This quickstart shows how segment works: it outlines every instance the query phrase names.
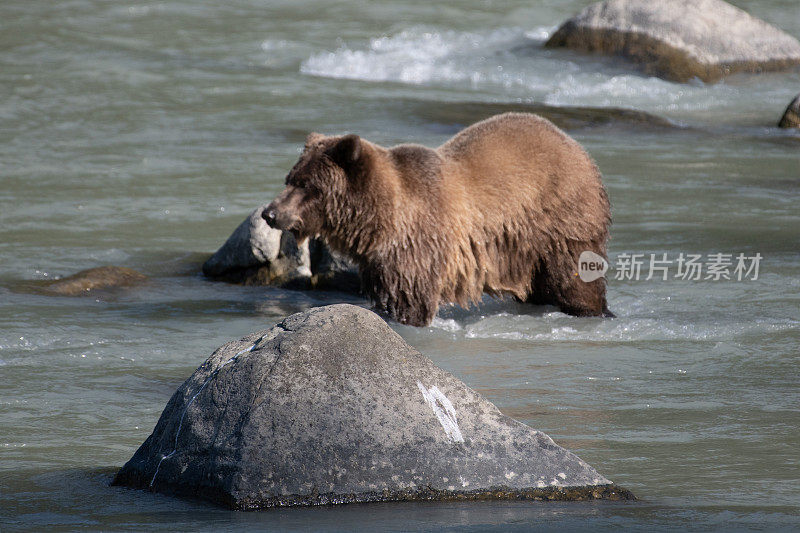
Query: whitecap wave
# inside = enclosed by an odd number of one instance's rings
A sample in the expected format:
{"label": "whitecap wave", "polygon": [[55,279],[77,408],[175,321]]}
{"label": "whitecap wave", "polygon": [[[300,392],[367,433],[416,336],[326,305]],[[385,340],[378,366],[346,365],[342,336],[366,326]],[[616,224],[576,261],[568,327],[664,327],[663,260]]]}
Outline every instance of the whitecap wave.
{"label": "whitecap wave", "polygon": [[[727,341],[745,336],[796,330],[800,329],[800,322],[795,320],[773,321],[762,320],[721,324],[696,323],[686,324],[677,323],[673,321],[649,318],[602,320],[577,319],[559,313],[560,317],[533,317],[521,315],[492,315],[464,327],[464,338],[551,341],[581,341],[626,342],[662,340]],[[575,324],[564,325],[564,321],[571,321]]]}
{"label": "whitecap wave", "polygon": [[451,332],[459,331],[463,329],[461,325],[454,319],[447,319],[436,316],[433,320],[430,326],[431,328],[438,329],[446,331]]}
{"label": "whitecap wave", "polygon": [[333,78],[439,86],[460,86],[470,89],[479,88],[495,91],[499,87],[507,98],[521,99],[555,105],[571,105],[634,108],[662,111],[707,109],[723,105],[740,92],[737,88],[724,84],[710,86],[672,83],[655,77],[646,77],[627,67],[613,66],[600,58],[562,51],[545,50],[540,47],[555,28],[547,27],[531,29],[502,28],[481,32],[461,32],[423,27],[413,27],[392,35],[383,35],[364,43],[345,44],[336,50],[313,54],[301,63],[300,70],[304,74]]}
{"label": "whitecap wave", "polygon": [[413,28],[392,36],[383,36],[371,39],[366,49],[352,49],[342,45],[337,51],[314,54],[300,65],[301,73],[326,77],[353,79],[369,81],[392,81],[414,84],[423,84],[433,82],[468,82],[476,84],[487,79],[483,69],[475,68],[476,64],[485,63],[489,54],[505,45],[519,44],[520,39],[525,39],[525,32],[519,29],[502,29],[484,34],[467,32],[439,31],[423,28]]}

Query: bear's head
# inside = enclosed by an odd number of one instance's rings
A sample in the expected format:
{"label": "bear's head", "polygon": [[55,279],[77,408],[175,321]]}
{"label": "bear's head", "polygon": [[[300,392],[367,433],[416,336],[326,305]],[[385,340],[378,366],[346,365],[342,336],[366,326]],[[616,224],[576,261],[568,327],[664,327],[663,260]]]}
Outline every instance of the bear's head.
{"label": "bear's head", "polygon": [[262,212],[262,216],[271,227],[292,232],[299,243],[307,237],[322,234],[326,236],[334,227],[338,226],[349,205],[348,196],[352,196],[353,190],[366,172],[367,144],[357,135],[352,134],[341,136],[329,137],[313,132],[307,137],[304,149],[299,159],[286,177],[286,188]]}

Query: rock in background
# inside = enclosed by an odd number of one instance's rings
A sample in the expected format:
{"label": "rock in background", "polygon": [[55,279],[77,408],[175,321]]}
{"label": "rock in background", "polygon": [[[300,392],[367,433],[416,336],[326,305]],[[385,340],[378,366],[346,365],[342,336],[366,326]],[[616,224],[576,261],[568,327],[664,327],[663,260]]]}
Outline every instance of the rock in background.
{"label": "rock in background", "polygon": [[781,119],[778,124],[778,127],[783,128],[800,128],[800,94],[798,94],[786,109]]}
{"label": "rock in background", "polygon": [[546,43],[546,47],[566,47],[582,51],[624,56],[641,65],[645,73],[659,76],[674,81],[685,82],[695,77],[706,82],[712,82],[734,72],[758,72],[784,69],[800,64],[800,41],[773,26],[721,0],[608,0],[590,6],[562,25]]}
{"label": "rock in background", "polygon": [[258,332],[219,348],[173,395],[152,434],[117,475],[113,484],[204,498],[237,509],[259,509],[277,506],[382,501],[488,499],[633,499],[629,492],[616,486],[575,455],[555,444],[548,436],[506,416],[485,399],[412,348],[377,315],[359,307],[344,304],[317,308],[290,316],[270,330]]}
{"label": "rock in background", "polygon": [[95,291],[130,287],[142,283],[148,279],[146,275],[127,267],[111,266],[101,266],[80,271],[70,276],[55,280],[39,280],[28,282],[22,285],[22,289],[37,293],[60,296],[83,296],[91,294]]}
{"label": "rock in background", "polygon": [[308,239],[299,247],[292,233],[270,228],[260,215],[268,203],[256,208],[236,229],[219,250],[203,264],[203,272],[208,278],[247,285],[269,285],[300,289],[326,289],[358,293],[360,285],[357,269],[349,260],[330,250],[324,241],[317,239]]}

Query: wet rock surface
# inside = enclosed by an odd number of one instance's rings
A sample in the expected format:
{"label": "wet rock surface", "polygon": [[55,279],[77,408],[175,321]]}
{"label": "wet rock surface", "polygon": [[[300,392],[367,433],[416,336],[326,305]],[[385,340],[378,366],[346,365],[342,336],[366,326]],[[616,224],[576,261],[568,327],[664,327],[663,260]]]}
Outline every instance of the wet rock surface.
{"label": "wet rock surface", "polygon": [[292,234],[269,227],[260,215],[267,203],[255,209],[236,229],[227,240],[202,266],[203,274],[212,279],[247,285],[269,285],[297,289],[312,289],[335,290],[357,293],[361,287],[356,267],[344,257],[330,250],[325,242],[318,239],[309,239],[299,245]]}
{"label": "wet rock surface", "polygon": [[781,128],[800,128],[800,94],[798,94],[786,109],[778,125]]}
{"label": "wet rock surface", "polygon": [[90,294],[92,291],[128,287],[144,282],[148,279],[145,275],[135,270],[126,267],[112,266],[102,266],[81,271],[73,275],[60,279],[29,283],[28,288],[33,292],[62,296],[78,296]]}
{"label": "wet rock surface", "polygon": [[561,26],[546,43],[546,47],[565,47],[581,51],[623,56],[639,64],[645,73],[684,83],[695,77],[703,81],[712,82],[734,72],[758,72],[785,69],[800,64],[800,41],[777,28],[721,0],[673,0],[662,2],[647,0],[609,0],[591,5]]}
{"label": "wet rock surface", "polygon": [[373,312],[342,303],[291,315],[276,326],[222,346],[181,386],[168,403],[152,434],[115,477],[114,484],[202,498],[236,509],[261,509],[277,506],[382,501],[509,499],[555,500],[634,499],[631,493],[617,486],[573,454],[555,444],[548,436],[502,414],[495,406],[412,348]]}

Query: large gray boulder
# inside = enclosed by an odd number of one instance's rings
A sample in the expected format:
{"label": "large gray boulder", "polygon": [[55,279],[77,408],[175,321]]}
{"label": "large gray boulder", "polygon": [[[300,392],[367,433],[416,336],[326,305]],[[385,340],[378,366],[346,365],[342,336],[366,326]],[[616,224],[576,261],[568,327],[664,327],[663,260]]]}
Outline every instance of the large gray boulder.
{"label": "large gray boulder", "polygon": [[684,82],[696,77],[707,82],[713,82],[728,74],[739,71],[756,72],[784,69],[800,63],[800,41],[773,26],[721,0],[609,0],[591,5],[563,24],[546,43],[546,47],[566,47],[582,51],[624,56],[640,64],[646,73],[675,81]]}
{"label": "large gray boulder", "polygon": [[800,128],[800,94],[798,94],[786,109],[778,125],[781,128]]}
{"label": "large gray boulder", "polygon": [[305,289],[329,289],[359,292],[359,279],[356,267],[344,257],[330,250],[324,241],[317,239],[308,239],[299,245],[291,233],[269,227],[261,215],[267,203],[255,209],[234,231],[226,241],[203,265],[203,273],[209,278],[248,285],[269,285]]}
{"label": "large gray boulder", "polygon": [[152,434],[116,476],[113,484],[204,498],[235,509],[259,509],[277,506],[430,499],[632,499],[631,493],[616,486],[575,455],[555,444],[550,437],[502,414],[495,406],[412,348],[377,315],[359,307],[343,304],[318,308],[290,316],[276,326],[222,346],[179,388],[167,405]]}

